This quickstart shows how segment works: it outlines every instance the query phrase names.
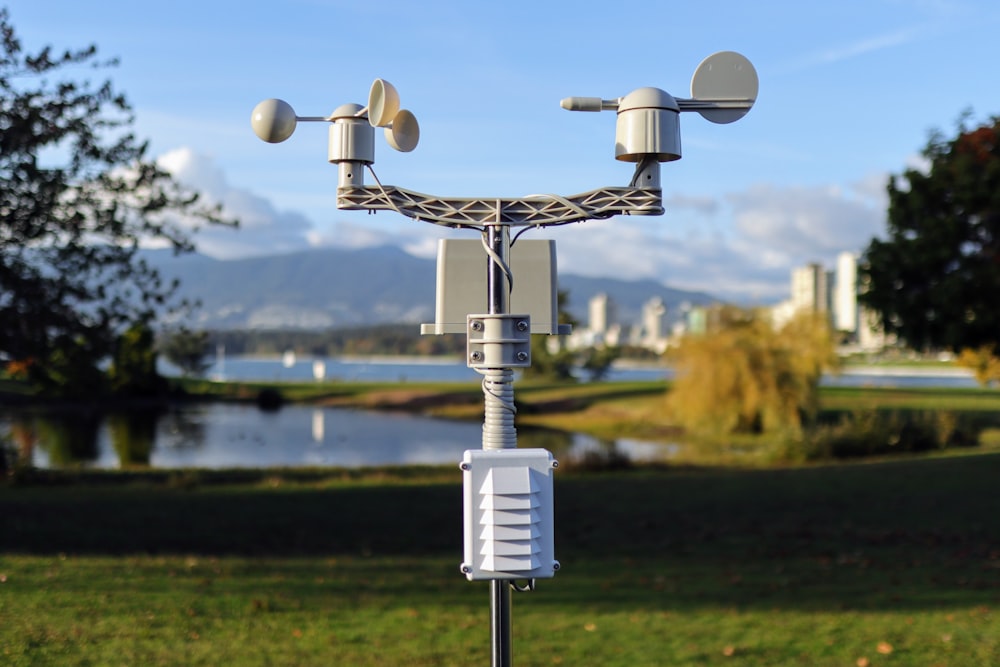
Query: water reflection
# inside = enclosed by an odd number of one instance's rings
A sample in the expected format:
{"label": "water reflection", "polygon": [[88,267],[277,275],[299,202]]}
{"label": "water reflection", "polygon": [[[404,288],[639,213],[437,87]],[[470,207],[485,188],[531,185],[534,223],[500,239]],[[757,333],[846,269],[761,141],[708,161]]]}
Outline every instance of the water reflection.
{"label": "water reflection", "polygon": [[[107,427],[111,444],[117,456],[121,467],[149,465],[156,438],[156,424],[160,414],[160,410],[150,409],[142,409],[123,413],[110,414],[107,418]],[[98,438],[96,430],[94,436],[96,448]]]}
{"label": "water reflection", "polygon": [[91,461],[98,458],[97,435],[101,420],[98,414],[88,411],[74,411],[61,414],[59,418],[48,418],[40,416],[23,426],[35,434],[34,446],[42,448],[54,466],[63,466],[82,461]]}
{"label": "water reflection", "polygon": [[205,413],[196,409],[168,410],[160,418],[156,431],[156,441],[161,447],[175,450],[189,448],[196,449],[204,445],[206,438]]}
{"label": "water reflection", "polygon": [[43,467],[129,467],[149,465],[157,438],[157,424],[166,411],[158,408],[139,408],[124,412],[105,412],[89,409],[69,409],[0,415],[0,433],[5,433],[14,444],[20,461]]}
{"label": "water reflection", "polygon": [[324,411],[320,409],[315,409],[312,414],[312,440],[317,443],[322,443],[325,438],[325,416]]}
{"label": "water reflection", "polygon": [[264,411],[248,405],[215,404],[183,406],[165,410],[143,410],[105,414],[93,412],[40,412],[0,415],[0,431],[9,437],[22,461],[43,468],[81,467],[114,468],[138,466],[215,468],[320,465],[356,467],[365,465],[450,463],[460,461],[464,450],[480,446],[481,426],[477,424],[440,421],[411,415],[375,413],[346,409],[319,409],[301,406],[286,406],[278,411]]}
{"label": "water reflection", "polygon": [[[351,409],[287,405],[276,411],[265,411],[251,405],[209,404],[103,414],[95,412],[37,412],[29,414],[0,414],[0,428],[15,445],[23,461],[42,468],[82,467],[115,468],[146,466],[165,468],[190,467],[215,468],[289,466],[326,466],[355,467],[375,465],[448,464],[460,462],[464,450],[481,448],[482,428],[480,423],[444,421],[407,414],[369,412]],[[580,435],[555,431],[519,429],[519,446],[547,448],[564,462],[604,459],[657,460],[664,457],[664,446],[623,440],[604,442]]]}
{"label": "water reflection", "polygon": [[681,446],[675,443],[661,443],[622,438],[612,440],[596,438],[588,435],[558,431],[538,430],[519,432],[519,447],[540,447],[552,451],[561,462],[583,468],[605,469],[628,466],[633,463],[647,463],[668,461],[680,452]]}

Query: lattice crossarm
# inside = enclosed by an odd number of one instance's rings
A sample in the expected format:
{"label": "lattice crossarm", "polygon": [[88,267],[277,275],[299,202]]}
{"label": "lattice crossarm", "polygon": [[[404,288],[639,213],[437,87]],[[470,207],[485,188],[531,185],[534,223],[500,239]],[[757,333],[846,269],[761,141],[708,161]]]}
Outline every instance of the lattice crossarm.
{"label": "lattice crossarm", "polygon": [[518,198],[439,198],[391,186],[339,187],[337,195],[337,208],[348,210],[393,210],[409,218],[451,226],[479,226],[491,224],[504,224],[514,226],[542,226],[564,224],[592,219],[602,219],[624,214],[639,215],[663,215],[662,191],[658,188],[613,187],[599,189],[567,197],[551,195],[536,195]]}

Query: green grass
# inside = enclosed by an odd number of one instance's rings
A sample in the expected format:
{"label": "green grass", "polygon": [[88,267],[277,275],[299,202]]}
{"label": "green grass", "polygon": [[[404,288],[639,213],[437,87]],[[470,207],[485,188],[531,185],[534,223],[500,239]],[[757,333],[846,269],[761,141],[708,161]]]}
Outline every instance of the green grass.
{"label": "green grass", "polygon": [[[518,665],[855,665],[863,657],[872,665],[1000,665],[1000,494],[996,494],[1000,454],[859,464],[764,470],[706,469],[642,469],[598,475],[560,471],[556,478],[556,548],[563,568],[554,579],[539,581],[536,593],[514,595],[514,664]],[[364,474],[322,470],[176,473],[49,473],[16,485],[0,486],[0,663],[7,665],[454,665],[489,663],[488,592],[484,582],[469,583],[461,575],[461,489],[458,469],[422,469],[418,475],[391,469]]]}
{"label": "green grass", "polygon": [[873,408],[933,409],[970,411],[982,410],[989,411],[1000,411],[1000,391],[986,388],[890,387],[822,387],[820,393],[822,409],[847,411],[860,409]]}

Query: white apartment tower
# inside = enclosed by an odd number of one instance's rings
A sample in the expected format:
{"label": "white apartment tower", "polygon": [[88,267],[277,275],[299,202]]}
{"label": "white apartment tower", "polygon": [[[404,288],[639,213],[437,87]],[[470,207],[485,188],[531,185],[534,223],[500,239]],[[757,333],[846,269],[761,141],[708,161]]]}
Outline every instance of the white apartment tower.
{"label": "white apartment tower", "polygon": [[828,274],[819,263],[811,263],[805,266],[793,269],[792,273],[791,296],[792,308],[794,312],[804,311],[823,312],[829,312],[829,285]]}
{"label": "white apartment tower", "polygon": [[613,307],[612,303],[608,295],[604,293],[599,293],[590,299],[588,304],[589,326],[589,330],[596,334],[603,334],[607,332],[614,320]]}
{"label": "white apartment tower", "polygon": [[844,332],[856,332],[859,328],[859,312],[857,294],[857,256],[850,252],[843,252],[838,255],[836,270],[836,280],[833,295],[834,326],[836,330]]}
{"label": "white apartment tower", "polygon": [[642,320],[641,324],[643,335],[643,342],[656,342],[663,338],[663,317],[666,313],[667,309],[664,303],[660,297],[654,297],[646,302],[643,306],[642,313]]}

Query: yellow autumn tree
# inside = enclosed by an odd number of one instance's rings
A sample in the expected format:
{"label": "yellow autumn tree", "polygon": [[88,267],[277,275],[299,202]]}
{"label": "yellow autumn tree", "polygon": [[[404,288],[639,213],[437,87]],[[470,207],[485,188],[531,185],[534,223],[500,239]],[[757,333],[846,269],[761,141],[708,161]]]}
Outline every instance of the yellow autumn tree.
{"label": "yellow autumn tree", "polygon": [[971,369],[979,385],[986,387],[991,386],[995,383],[1000,383],[1000,356],[993,345],[984,345],[977,348],[966,348],[961,351],[957,360],[958,365]]}
{"label": "yellow autumn tree", "polygon": [[708,333],[686,336],[671,356],[678,376],[668,397],[669,406],[676,420],[687,429],[697,432],[717,434],[740,432],[755,433],[781,431],[800,432],[803,426],[814,417],[818,408],[818,386],[823,372],[837,368],[832,332],[826,317],[821,314],[801,313],[779,328],[774,327],[769,316],[760,311],[744,311],[732,308],[721,311]]}

